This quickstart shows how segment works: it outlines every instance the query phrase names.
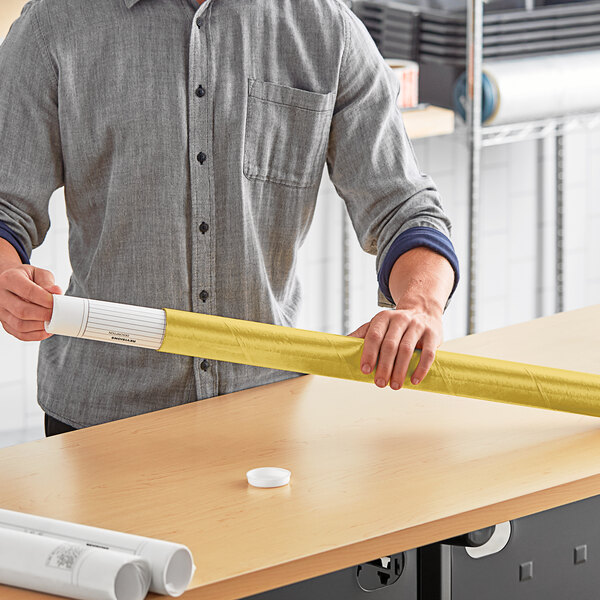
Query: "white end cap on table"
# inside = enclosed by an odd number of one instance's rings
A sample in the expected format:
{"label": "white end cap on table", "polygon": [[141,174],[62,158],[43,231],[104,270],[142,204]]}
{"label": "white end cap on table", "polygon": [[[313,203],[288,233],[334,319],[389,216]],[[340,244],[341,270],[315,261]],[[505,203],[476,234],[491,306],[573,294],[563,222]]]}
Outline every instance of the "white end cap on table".
{"label": "white end cap on table", "polygon": [[253,469],[247,472],[247,479],[249,484],[255,487],[264,488],[269,488],[280,487],[288,484],[292,473],[286,469],[275,467],[262,467]]}

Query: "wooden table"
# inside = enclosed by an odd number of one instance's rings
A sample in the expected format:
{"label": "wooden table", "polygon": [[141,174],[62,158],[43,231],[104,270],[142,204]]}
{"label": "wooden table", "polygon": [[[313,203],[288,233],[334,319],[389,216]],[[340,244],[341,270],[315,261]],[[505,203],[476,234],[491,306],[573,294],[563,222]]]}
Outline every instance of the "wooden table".
{"label": "wooden table", "polygon": [[[414,391],[381,390],[368,384],[306,376],[0,450],[0,507],[179,542],[190,546],[198,568],[190,589],[183,596],[189,600],[238,598],[494,524],[600,494],[600,420],[595,418]],[[445,343],[444,349],[600,373],[600,307],[591,307]],[[292,480],[288,487],[266,490],[249,487],[244,479],[247,469],[267,465],[291,468]],[[2,600],[46,597],[40,594],[0,586]]]}

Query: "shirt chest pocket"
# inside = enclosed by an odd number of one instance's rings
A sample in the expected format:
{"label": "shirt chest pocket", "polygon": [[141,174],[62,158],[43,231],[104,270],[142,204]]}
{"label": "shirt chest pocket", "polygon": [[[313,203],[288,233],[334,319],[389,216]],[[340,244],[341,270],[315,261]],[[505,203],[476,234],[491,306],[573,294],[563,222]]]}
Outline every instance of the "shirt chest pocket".
{"label": "shirt chest pocket", "polygon": [[272,83],[249,79],[247,111],[244,144],[243,173],[249,179],[267,181],[299,188],[312,186],[319,180],[325,158],[331,119],[335,98],[334,93],[322,94]]}

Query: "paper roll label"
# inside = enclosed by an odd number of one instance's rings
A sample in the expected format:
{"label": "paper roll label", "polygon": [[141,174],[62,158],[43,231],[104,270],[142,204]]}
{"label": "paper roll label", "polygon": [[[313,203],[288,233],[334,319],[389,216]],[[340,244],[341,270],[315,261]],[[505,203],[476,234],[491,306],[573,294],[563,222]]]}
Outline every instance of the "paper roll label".
{"label": "paper roll label", "polygon": [[159,348],[163,340],[165,325],[165,315],[163,310],[67,296],[55,295],[52,319],[46,328],[49,333],[59,334],[88,339],[155,349]]}

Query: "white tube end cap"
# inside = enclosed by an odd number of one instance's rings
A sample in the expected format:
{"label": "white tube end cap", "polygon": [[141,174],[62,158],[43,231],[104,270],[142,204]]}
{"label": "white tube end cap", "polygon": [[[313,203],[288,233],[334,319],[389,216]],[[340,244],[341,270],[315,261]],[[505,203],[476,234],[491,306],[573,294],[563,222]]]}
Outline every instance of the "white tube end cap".
{"label": "white tube end cap", "polygon": [[247,479],[249,484],[255,487],[264,488],[271,488],[283,486],[288,484],[292,473],[286,469],[275,467],[262,467],[253,469],[247,472]]}
{"label": "white tube end cap", "polygon": [[48,333],[65,335],[70,336],[76,336],[80,335],[85,317],[86,307],[86,300],[81,298],[61,295],[53,295],[53,310],[50,322],[45,322],[45,329]]}

